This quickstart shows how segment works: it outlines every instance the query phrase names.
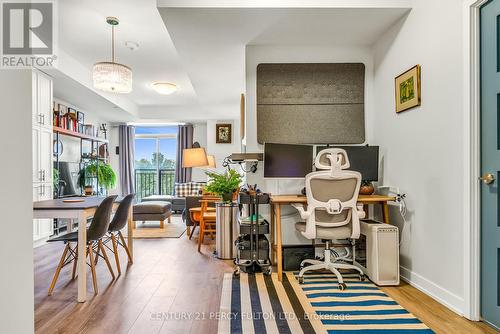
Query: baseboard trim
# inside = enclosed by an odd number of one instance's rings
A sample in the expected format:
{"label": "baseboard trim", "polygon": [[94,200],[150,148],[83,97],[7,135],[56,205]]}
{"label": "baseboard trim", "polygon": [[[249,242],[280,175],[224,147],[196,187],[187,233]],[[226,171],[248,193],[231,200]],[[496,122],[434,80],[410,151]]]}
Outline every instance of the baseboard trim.
{"label": "baseboard trim", "polygon": [[33,244],[33,248],[36,248],[46,244],[47,240],[49,239],[49,237],[45,237],[34,241]]}
{"label": "baseboard trim", "polygon": [[437,301],[450,309],[456,313],[462,316],[464,315],[464,299],[439,286],[420,275],[400,265],[400,275],[403,280],[414,287],[428,295]]}

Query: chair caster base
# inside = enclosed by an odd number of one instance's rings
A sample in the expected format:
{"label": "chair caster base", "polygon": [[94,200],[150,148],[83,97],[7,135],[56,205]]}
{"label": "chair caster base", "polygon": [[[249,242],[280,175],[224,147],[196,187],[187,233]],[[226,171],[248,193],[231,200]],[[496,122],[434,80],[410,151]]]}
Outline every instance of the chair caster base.
{"label": "chair caster base", "polygon": [[299,276],[298,279],[299,284],[304,284],[304,277]]}
{"label": "chair caster base", "polygon": [[360,274],[362,275],[359,275],[359,280],[361,281],[365,281],[366,280],[366,276],[364,274]]}
{"label": "chair caster base", "polygon": [[342,291],[346,290],[347,289],[347,285],[344,283],[340,283],[338,286],[339,290]]}

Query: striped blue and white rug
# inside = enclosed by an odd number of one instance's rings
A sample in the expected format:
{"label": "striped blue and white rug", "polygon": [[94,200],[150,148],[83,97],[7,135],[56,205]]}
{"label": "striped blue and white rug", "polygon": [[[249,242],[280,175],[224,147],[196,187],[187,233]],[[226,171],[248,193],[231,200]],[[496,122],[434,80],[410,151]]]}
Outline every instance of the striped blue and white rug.
{"label": "striped blue and white rug", "polygon": [[315,333],[342,334],[346,333],[359,334],[428,334],[434,332],[369,281],[361,282],[357,279],[344,276],[348,289],[344,291],[338,290],[336,277],[331,274],[306,274],[304,285],[299,285],[293,273],[284,274],[282,283],[278,281],[275,272],[270,277],[261,274],[249,275],[242,273],[238,278],[227,272],[224,277],[220,308],[218,332],[222,334],[231,333],[291,333]]}

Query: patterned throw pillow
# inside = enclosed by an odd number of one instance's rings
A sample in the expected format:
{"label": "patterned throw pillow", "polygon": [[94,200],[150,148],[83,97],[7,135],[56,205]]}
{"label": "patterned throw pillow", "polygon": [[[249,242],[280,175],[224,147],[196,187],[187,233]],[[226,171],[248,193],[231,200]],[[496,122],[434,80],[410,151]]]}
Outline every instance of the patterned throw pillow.
{"label": "patterned throw pillow", "polygon": [[191,195],[191,184],[189,183],[175,183],[174,186],[174,196],[177,197],[185,197]]}
{"label": "patterned throw pillow", "polygon": [[201,195],[203,190],[206,185],[206,182],[198,182],[192,181],[191,184],[191,196],[196,196]]}

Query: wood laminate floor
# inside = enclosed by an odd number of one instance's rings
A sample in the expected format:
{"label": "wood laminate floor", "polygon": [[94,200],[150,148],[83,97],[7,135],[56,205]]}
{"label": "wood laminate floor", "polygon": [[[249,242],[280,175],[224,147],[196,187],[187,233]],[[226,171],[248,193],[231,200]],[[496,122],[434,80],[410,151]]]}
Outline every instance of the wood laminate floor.
{"label": "wood laminate floor", "polygon": [[[126,253],[121,251],[122,275],[113,282],[104,262],[99,262],[97,268],[99,292],[98,296],[93,296],[92,290],[91,275],[88,275],[89,301],[83,304],[76,303],[77,282],[70,280],[71,266],[64,267],[52,296],[47,296],[47,290],[64,245],[54,243],[35,248],[35,333],[163,333],[217,333],[217,320],[213,318],[219,307],[223,273],[233,271],[232,262],[215,259],[212,253],[214,248],[212,243],[203,247],[201,255],[196,249],[196,235],[191,241],[184,236],[178,239],[144,239],[134,240],[135,250],[135,264],[126,267]],[[469,322],[406,283],[399,287],[383,289],[394,299],[418,317],[437,333],[498,333],[483,323]]]}

